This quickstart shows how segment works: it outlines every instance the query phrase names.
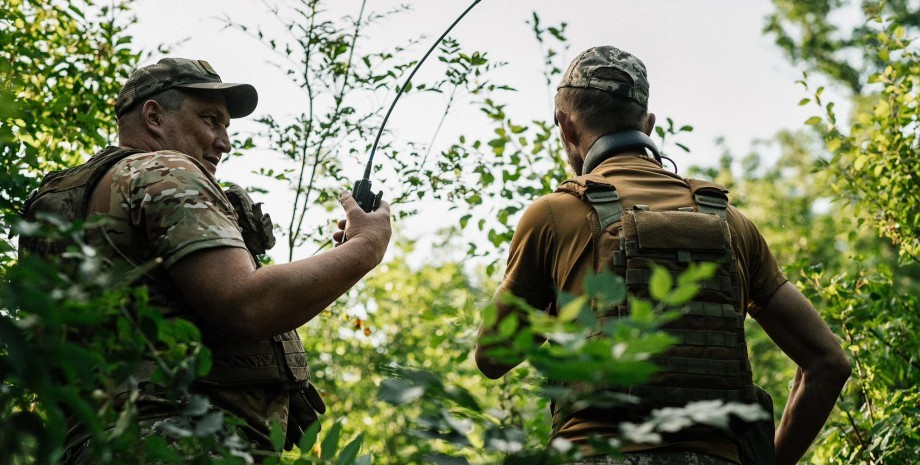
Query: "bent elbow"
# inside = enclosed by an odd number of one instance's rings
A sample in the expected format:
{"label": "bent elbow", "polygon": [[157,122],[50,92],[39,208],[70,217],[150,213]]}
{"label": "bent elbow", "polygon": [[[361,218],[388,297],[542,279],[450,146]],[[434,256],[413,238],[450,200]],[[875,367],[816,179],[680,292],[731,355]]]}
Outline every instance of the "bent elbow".
{"label": "bent elbow", "polygon": [[841,389],[851,375],[852,371],[852,364],[845,354],[840,350],[823,358],[819,363],[815,365],[811,371],[818,378],[832,385]]}
{"label": "bent elbow", "polygon": [[834,376],[841,386],[848,380],[852,373],[852,365],[849,359],[841,352],[838,357],[835,357],[833,372],[834,370]]}
{"label": "bent elbow", "polygon": [[475,355],[475,361],[478,368],[483,375],[490,379],[496,380],[500,378],[509,371],[508,367],[495,363],[493,359],[484,354],[483,348],[481,346],[477,348]]}
{"label": "bent elbow", "polygon": [[502,377],[509,370],[502,368],[504,367],[500,368],[490,364],[486,363],[477,363],[478,366],[481,373],[489,379],[496,380]]}

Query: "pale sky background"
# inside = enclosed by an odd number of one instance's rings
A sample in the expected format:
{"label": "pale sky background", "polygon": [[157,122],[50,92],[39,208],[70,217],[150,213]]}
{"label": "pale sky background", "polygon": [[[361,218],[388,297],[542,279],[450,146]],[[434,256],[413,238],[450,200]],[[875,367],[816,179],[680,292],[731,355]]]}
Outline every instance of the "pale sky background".
{"label": "pale sky background", "polygon": [[[519,90],[514,94],[505,94],[506,110],[517,121],[548,118],[552,111],[551,94],[545,85],[540,48],[526,22],[536,10],[545,26],[566,22],[571,47],[563,61],[565,65],[579,52],[594,45],[611,44],[637,55],[647,66],[651,87],[650,108],[662,123],[665,117],[694,126],[694,131],[678,140],[691,148],[691,155],[671,147],[669,152],[683,172],[691,165],[714,165],[723,151],[714,142],[720,137],[735,156],[748,154],[753,139],[769,139],[782,128],[796,128],[817,111],[812,107],[799,107],[797,102],[808,95],[798,83],[803,73],[788,63],[773,42],[761,32],[772,3],[767,0],[656,0],[634,1],[575,0],[565,1],[483,0],[450,34],[467,50],[485,51],[492,60],[509,62],[493,81],[507,83]],[[140,22],[131,28],[136,47],[154,51],[159,44],[174,43],[173,56],[208,60],[226,82],[251,82],[260,93],[258,114],[291,115],[306,107],[306,98],[273,67],[264,63],[268,53],[253,39],[235,30],[221,30],[221,22],[213,18],[226,14],[237,21],[271,27],[264,3],[235,0],[139,0],[134,9]],[[424,0],[412,2],[412,10],[365,30],[364,46],[403,45],[411,39],[426,35],[411,57],[418,60],[436,37],[470,4],[465,0]],[[438,119],[430,116],[431,108],[444,107],[438,96],[402,96],[387,126],[397,138],[428,143]],[[461,133],[486,137],[488,128],[472,107],[461,107],[447,119],[435,143],[433,155]],[[246,160],[235,159],[218,170],[218,178],[256,186],[262,179],[248,173],[256,166],[281,165],[281,155],[257,151]],[[401,230],[413,237],[443,227],[456,220],[450,216],[423,212],[420,220]],[[260,199],[277,222],[290,217],[291,194],[274,192]],[[335,16],[358,14],[360,0],[331,0],[325,6]],[[434,79],[438,68],[433,56],[421,69],[415,80]],[[389,0],[369,0],[367,8],[383,12],[399,4]],[[252,121],[234,120],[233,129],[251,131],[259,129]],[[273,255],[278,262],[287,259],[280,240]],[[348,167],[351,179],[359,179],[364,166]],[[368,102],[384,108],[393,100],[392,92],[379,102]],[[387,190],[387,186],[375,181],[373,188]]]}

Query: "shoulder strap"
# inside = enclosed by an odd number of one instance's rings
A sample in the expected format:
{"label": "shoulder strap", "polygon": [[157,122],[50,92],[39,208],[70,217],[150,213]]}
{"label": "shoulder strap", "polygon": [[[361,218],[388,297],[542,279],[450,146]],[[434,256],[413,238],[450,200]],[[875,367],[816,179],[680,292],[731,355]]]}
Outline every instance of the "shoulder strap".
{"label": "shoulder strap", "polygon": [[690,189],[699,212],[703,213],[714,214],[726,220],[726,211],[729,203],[727,194],[729,191],[722,185],[712,182],[694,179],[685,179]]}
{"label": "shoulder strap", "polygon": [[597,214],[599,225],[599,231],[603,231],[612,224],[620,220],[623,210],[619,201],[620,197],[614,185],[605,177],[595,174],[587,174],[565,181],[557,188],[556,192],[562,192],[574,195],[590,204]]}

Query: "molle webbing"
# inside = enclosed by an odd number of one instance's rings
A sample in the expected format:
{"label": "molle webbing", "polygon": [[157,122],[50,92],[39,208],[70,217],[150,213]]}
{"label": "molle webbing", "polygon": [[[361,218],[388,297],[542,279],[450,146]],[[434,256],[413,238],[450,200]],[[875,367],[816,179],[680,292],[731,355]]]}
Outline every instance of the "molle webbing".
{"label": "molle webbing", "polygon": [[[126,157],[143,151],[118,147],[108,147],[83,164],[69,169],[49,173],[43,180],[39,188],[33,192],[22,209],[23,217],[30,221],[42,220],[36,215],[42,214],[55,216],[66,222],[71,223],[84,220],[87,215],[88,204],[96,185],[112,166]],[[20,254],[30,253],[47,258],[58,256],[70,246],[73,242],[61,238],[21,235],[19,239],[19,248]]]}
{"label": "molle webbing", "polygon": [[736,332],[713,331],[683,330],[672,330],[668,333],[677,339],[677,345],[696,346],[728,347],[733,348],[738,347],[738,336]]}
{"label": "molle webbing", "polygon": [[302,343],[296,332],[292,331],[269,339],[247,342],[209,342],[205,344],[212,350],[212,368],[208,375],[198,380],[204,383],[228,386],[237,385],[249,385],[282,382],[287,389],[296,389],[304,387],[311,377]]}
{"label": "molle webbing", "polygon": [[[744,334],[740,279],[733,248],[731,230],[727,222],[728,199],[724,187],[706,181],[686,180],[693,203],[671,211],[654,211],[644,205],[625,210],[620,203],[621,196],[609,179],[593,174],[566,181],[556,190],[574,195],[591,205],[595,215],[587,217],[594,233],[595,271],[608,267],[623,278],[630,295],[646,298],[653,265],[663,266],[675,279],[694,262],[711,262],[717,265],[714,276],[698,283],[699,291],[695,299],[678,307],[683,316],[663,327],[676,341],[674,346],[651,359],[661,368],[647,383],[624,389],[610,388],[639,397],[641,404],[628,408],[631,419],[638,419],[652,409],[667,406],[683,405],[690,401],[713,400],[753,402],[755,397]],[[599,316],[604,318],[628,313],[622,304]]]}
{"label": "molle webbing", "polygon": [[724,390],[720,389],[674,388],[655,386],[633,385],[628,390],[629,394],[642,399],[647,402],[662,406],[683,406],[689,402],[709,400],[722,400],[728,402],[750,402],[750,399],[756,399],[756,393],[753,385],[743,387],[739,389]]}
{"label": "molle webbing", "polygon": [[[302,344],[296,332],[292,331],[268,339],[246,342],[224,341],[206,341],[212,352],[212,371],[199,382],[223,385],[239,385],[269,383],[280,383],[288,389],[299,389],[305,387],[310,378],[307,360]],[[37,213],[52,214],[70,222],[85,220],[90,199],[98,183],[113,166],[126,157],[144,151],[117,147],[108,147],[80,166],[48,174],[23,209],[25,218],[35,222]],[[270,218],[261,212],[260,204],[253,203],[243,188],[231,187],[228,198],[236,211],[246,246],[255,259],[255,266],[260,266],[257,255],[262,254],[275,243]],[[71,243],[57,239],[21,235],[20,240],[20,253],[35,253],[44,258],[64,252]],[[190,315],[193,311],[185,303],[174,308],[160,308],[164,315]]]}
{"label": "molle webbing", "polygon": [[661,369],[660,373],[673,373],[695,375],[706,375],[722,377],[737,377],[741,375],[743,370],[743,364],[738,360],[713,360],[696,358],[676,357],[656,356],[649,359]]}

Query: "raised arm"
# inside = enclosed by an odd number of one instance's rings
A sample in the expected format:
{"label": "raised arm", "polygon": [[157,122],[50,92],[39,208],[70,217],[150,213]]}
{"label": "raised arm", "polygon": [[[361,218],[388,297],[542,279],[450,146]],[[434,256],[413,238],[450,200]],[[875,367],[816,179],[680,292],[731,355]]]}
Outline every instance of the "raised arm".
{"label": "raised arm", "polygon": [[825,423],[851,371],[850,364],[834,335],[811,304],[795,286],[786,281],[773,295],[754,318],[780,349],[796,363],[797,369],[788,401],[775,435],[776,461],[778,465],[796,463],[805,453]]}
{"label": "raised arm", "polygon": [[364,213],[348,192],[344,192],[341,199],[347,218],[345,229],[349,241],[333,249],[312,257],[289,263],[255,269],[246,249],[231,247],[210,248],[193,253],[181,259],[168,269],[170,274],[195,311],[217,330],[231,336],[247,339],[259,339],[291,330],[309,321],[349,289],[368,272],[381,262],[391,235],[388,203],[382,202],[378,211]]}

